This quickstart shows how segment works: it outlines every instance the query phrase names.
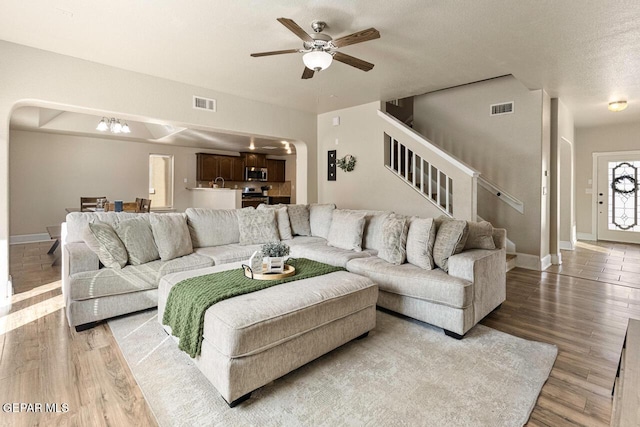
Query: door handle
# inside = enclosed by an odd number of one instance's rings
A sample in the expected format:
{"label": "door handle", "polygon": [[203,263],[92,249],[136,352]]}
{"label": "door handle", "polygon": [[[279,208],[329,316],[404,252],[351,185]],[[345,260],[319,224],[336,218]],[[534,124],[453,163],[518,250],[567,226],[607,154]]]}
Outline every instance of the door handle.
{"label": "door handle", "polygon": [[598,203],[602,205],[603,203],[603,201],[599,201]]}

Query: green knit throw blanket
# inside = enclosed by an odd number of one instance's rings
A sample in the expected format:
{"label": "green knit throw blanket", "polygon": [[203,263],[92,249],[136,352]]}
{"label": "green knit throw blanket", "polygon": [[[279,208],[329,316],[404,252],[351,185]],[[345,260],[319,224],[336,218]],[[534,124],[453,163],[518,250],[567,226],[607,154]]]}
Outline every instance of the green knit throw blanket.
{"label": "green knit throw blanket", "polygon": [[179,348],[187,353],[193,358],[200,354],[203,337],[204,319],[206,310],[214,304],[223,300],[263,289],[276,285],[288,282],[305,279],[330,273],[345,270],[341,267],[336,267],[304,258],[295,259],[291,258],[286,263],[295,267],[297,273],[293,276],[276,280],[255,280],[245,277],[243,269],[234,269],[190,278],[182,281],[173,286],[168,296],[162,322],[171,327],[173,335],[179,338]]}

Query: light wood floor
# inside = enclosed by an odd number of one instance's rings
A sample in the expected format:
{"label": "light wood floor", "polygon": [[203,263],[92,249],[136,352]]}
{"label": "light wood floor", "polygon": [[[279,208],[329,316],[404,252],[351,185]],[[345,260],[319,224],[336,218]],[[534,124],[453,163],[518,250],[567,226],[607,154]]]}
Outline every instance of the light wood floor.
{"label": "light wood floor", "polygon": [[[611,410],[611,393],[628,317],[640,318],[640,284],[631,274],[640,273],[640,246],[605,243],[583,243],[573,252],[563,251],[564,264],[544,272],[515,269],[507,274],[507,302],[483,321],[484,325],[524,338],[558,345],[559,353],[549,379],[545,385],[530,419],[529,426],[609,426]],[[13,305],[0,318],[0,402],[67,403],[70,411],[62,414],[26,413],[0,413],[0,425],[150,426],[157,425],[106,323],[78,334],[66,325],[59,279],[59,267],[51,267],[54,257],[46,254],[51,244],[11,245],[10,271],[14,279]]]}

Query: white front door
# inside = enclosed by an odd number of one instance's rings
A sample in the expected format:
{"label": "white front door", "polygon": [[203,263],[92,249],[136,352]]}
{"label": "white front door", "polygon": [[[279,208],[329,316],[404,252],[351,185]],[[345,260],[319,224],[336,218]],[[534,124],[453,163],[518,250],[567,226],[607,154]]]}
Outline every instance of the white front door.
{"label": "white front door", "polygon": [[597,193],[596,197],[597,209],[597,240],[604,240],[634,243],[640,243],[640,195],[639,191],[640,165],[640,154],[636,155],[626,154],[617,155],[613,153],[609,155],[598,156],[597,169]]}

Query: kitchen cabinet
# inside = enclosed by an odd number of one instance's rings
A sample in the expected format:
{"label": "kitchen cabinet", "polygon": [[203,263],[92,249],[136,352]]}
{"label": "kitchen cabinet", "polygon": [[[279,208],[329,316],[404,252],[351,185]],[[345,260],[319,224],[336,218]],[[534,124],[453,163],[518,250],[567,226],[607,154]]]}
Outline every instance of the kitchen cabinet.
{"label": "kitchen cabinet", "polygon": [[197,181],[212,181],[219,176],[226,181],[244,181],[244,165],[241,157],[217,155],[204,153],[197,153]]}
{"label": "kitchen cabinet", "polygon": [[285,182],[285,178],[286,160],[279,160],[267,159],[268,181],[271,182]]}
{"label": "kitchen cabinet", "polygon": [[267,162],[266,155],[262,154],[254,153],[241,153],[243,158],[245,167],[267,168]]}

